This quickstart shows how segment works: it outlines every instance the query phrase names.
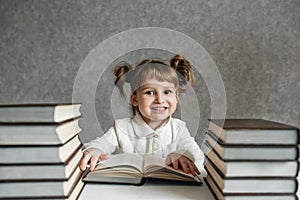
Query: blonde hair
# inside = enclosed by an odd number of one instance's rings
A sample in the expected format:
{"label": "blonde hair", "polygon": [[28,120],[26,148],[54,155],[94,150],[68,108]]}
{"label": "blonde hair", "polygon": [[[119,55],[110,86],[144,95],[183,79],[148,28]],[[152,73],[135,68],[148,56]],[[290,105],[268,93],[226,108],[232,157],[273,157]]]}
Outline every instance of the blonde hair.
{"label": "blonde hair", "polygon": [[[159,81],[166,81],[174,84],[176,91],[180,92],[184,92],[188,83],[194,84],[195,82],[194,74],[191,66],[188,60],[187,60],[181,55],[176,55],[170,59],[169,64],[157,59],[146,59],[141,62],[134,68],[126,62],[123,62],[117,65],[112,73],[116,76],[115,84],[119,89],[122,96],[125,96],[123,87],[125,82],[130,83],[131,91],[133,94],[140,87],[147,78],[153,78]],[[136,108],[132,106],[134,115],[136,112]]]}

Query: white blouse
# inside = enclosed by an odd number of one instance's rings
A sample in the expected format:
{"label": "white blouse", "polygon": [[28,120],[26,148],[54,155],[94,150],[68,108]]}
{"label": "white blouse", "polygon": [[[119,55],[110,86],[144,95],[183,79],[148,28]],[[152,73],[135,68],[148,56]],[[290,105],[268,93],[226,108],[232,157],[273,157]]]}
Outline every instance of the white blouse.
{"label": "white blouse", "polygon": [[198,145],[190,134],[186,126],[186,123],[178,119],[170,117],[168,121],[155,130],[148,126],[139,114],[137,114],[132,118],[127,118],[116,120],[114,125],[101,137],[96,138],[88,143],[84,144],[84,151],[90,148],[98,148],[103,154],[124,153],[137,153],[143,155],[150,154],[165,157],[170,153],[174,152],[183,154],[194,161],[197,167],[199,168],[203,165],[204,159],[204,155]]}

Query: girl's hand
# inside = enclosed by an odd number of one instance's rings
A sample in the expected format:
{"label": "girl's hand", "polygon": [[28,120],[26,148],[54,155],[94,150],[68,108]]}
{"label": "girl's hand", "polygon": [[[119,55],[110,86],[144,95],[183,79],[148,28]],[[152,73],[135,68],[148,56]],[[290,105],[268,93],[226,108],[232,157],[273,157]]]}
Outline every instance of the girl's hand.
{"label": "girl's hand", "polygon": [[192,160],[191,160],[187,157],[181,154],[177,153],[171,153],[167,156],[166,161],[166,165],[171,165],[172,163],[172,167],[177,170],[179,169],[179,167],[186,173],[191,173],[194,177],[196,174],[200,174],[200,172]]}
{"label": "girl's hand", "polygon": [[91,148],[83,152],[83,156],[82,158],[79,166],[82,171],[84,171],[85,170],[88,163],[90,164],[90,171],[93,171],[95,168],[98,161],[100,161],[108,159],[110,157],[106,154],[101,154],[101,153],[98,149],[94,148]]}

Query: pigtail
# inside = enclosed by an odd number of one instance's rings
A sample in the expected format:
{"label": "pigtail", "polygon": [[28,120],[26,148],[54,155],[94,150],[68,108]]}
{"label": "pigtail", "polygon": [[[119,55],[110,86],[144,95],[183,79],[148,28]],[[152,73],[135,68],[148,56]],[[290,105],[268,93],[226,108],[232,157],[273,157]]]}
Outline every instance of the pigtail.
{"label": "pigtail", "polygon": [[178,75],[179,81],[179,85],[182,90],[184,90],[188,82],[189,82],[193,85],[195,82],[195,80],[194,73],[190,64],[188,60],[187,60],[181,55],[175,55],[170,61],[170,66],[175,70]]}
{"label": "pigtail", "polygon": [[116,77],[115,84],[119,89],[120,92],[123,97],[125,97],[124,92],[124,91],[123,87],[125,82],[130,82],[131,77],[130,75],[133,68],[132,67],[132,66],[125,62],[121,62],[123,63],[118,64],[113,71],[113,73]]}

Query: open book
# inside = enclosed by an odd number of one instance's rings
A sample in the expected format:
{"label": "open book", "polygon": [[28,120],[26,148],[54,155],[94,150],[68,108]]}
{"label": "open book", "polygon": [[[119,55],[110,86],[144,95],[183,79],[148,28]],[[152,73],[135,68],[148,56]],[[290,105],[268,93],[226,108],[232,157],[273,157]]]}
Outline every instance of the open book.
{"label": "open book", "polygon": [[193,176],[191,173],[187,174],[180,170],[176,170],[171,167],[165,164],[165,158],[157,157],[148,155],[144,157],[138,154],[130,154],[126,153],[122,154],[111,155],[108,160],[102,161],[98,163],[94,171],[87,173],[83,180],[87,182],[96,182],[119,183],[142,185],[147,178],[164,179],[178,181],[188,182],[200,184],[202,183],[198,176]]}

